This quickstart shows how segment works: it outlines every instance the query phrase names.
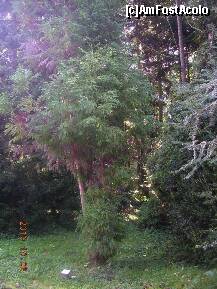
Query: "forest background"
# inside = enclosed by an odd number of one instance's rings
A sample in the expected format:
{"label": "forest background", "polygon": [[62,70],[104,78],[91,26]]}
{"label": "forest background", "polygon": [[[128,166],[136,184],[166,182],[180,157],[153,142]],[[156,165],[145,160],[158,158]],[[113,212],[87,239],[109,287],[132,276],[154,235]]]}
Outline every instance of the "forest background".
{"label": "forest background", "polygon": [[27,219],[32,235],[51,233],[58,229],[80,230],[88,243],[87,247],[89,263],[93,265],[105,264],[117,251],[118,243],[127,233],[127,226],[132,223],[143,231],[148,229],[169,231],[178,249],[177,258],[201,264],[215,266],[217,253],[217,172],[216,168],[217,128],[217,71],[216,67],[217,55],[217,8],[214,0],[170,1],[161,1],[161,5],[170,6],[183,4],[195,6],[200,4],[211,8],[210,17],[189,17],[157,16],[125,19],[125,4],[144,4],[152,7],[158,1],[73,0],[30,1],[1,0],[0,13],[0,215],[0,228],[2,236],[13,236],[17,234],[18,220]]}

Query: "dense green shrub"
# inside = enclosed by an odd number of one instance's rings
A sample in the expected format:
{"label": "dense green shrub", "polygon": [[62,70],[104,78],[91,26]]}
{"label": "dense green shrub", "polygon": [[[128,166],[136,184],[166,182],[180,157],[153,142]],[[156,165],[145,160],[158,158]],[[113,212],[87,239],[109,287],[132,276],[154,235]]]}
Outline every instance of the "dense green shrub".
{"label": "dense green shrub", "polygon": [[[214,189],[216,182],[216,173],[214,169],[211,165],[205,165],[196,172],[193,178],[189,179],[185,179],[186,174],[182,172],[178,174],[174,173],[177,170],[188,160],[189,155],[172,144],[172,140],[168,138],[161,147],[150,160],[149,167],[153,174],[152,177],[152,182],[154,187],[160,200],[164,205],[164,210],[166,211],[167,221],[178,240],[184,244],[187,244],[188,250],[188,255],[192,254],[198,257],[204,258],[204,253],[207,253],[201,249],[200,245],[207,241],[208,235],[208,231],[215,226],[215,216],[217,208],[215,197]],[[209,255],[212,255],[209,250]]]}
{"label": "dense green shrub", "polygon": [[75,223],[75,218],[80,208],[79,201],[79,195],[74,180],[70,174],[63,170],[59,172],[49,171],[43,163],[37,159],[32,158],[30,159],[25,159],[5,168],[5,170],[0,172],[0,232],[6,233],[13,233],[17,234],[20,219],[25,218],[29,224],[29,229],[31,233],[42,232],[57,226],[72,228]]}
{"label": "dense green shrub", "polygon": [[115,200],[111,194],[103,190],[97,189],[89,189],[86,196],[86,203],[85,212],[83,216],[81,216],[79,224],[83,235],[87,243],[87,247],[89,258],[91,264],[101,264],[114,255],[117,249],[117,242],[121,240],[124,232],[123,228],[123,224],[122,220],[120,216],[117,212],[117,207],[115,204]]}
{"label": "dense green shrub", "polygon": [[138,224],[140,228],[144,228],[157,227],[163,224],[163,220],[165,219],[164,214],[164,210],[160,201],[157,197],[153,197],[143,203],[138,214]]}
{"label": "dense green shrub", "polygon": [[217,52],[215,44],[217,39],[217,30],[213,28],[213,45],[211,48],[211,43],[204,48],[207,56],[203,66],[199,65],[197,75],[191,84],[182,85],[174,90],[172,103],[169,113],[168,123],[164,131],[164,136],[161,140],[159,148],[149,160],[149,168],[151,172],[153,186],[159,198],[164,204],[167,211],[167,216],[172,230],[183,244],[187,244],[188,250],[188,255],[199,257],[204,261],[206,257],[210,259],[216,259],[216,222],[217,200],[217,164],[216,160],[217,152],[217,115],[216,80],[217,72],[216,68],[217,58]]}

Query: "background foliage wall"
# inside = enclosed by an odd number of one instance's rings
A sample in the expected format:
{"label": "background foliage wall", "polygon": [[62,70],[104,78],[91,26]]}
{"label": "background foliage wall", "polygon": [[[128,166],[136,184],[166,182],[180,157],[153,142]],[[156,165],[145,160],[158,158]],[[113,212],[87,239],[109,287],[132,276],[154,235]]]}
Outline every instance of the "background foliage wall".
{"label": "background foliage wall", "polygon": [[59,227],[64,228],[73,229],[76,222],[76,218],[80,209],[78,193],[75,183],[71,175],[63,169],[59,172],[49,171],[46,167],[45,163],[39,159],[37,155],[22,159],[13,164],[10,163],[6,158],[6,154],[1,154],[0,167],[1,167],[0,180],[0,233],[6,234],[11,233],[17,234],[20,220],[25,219],[29,224],[30,233],[40,233],[49,231]]}

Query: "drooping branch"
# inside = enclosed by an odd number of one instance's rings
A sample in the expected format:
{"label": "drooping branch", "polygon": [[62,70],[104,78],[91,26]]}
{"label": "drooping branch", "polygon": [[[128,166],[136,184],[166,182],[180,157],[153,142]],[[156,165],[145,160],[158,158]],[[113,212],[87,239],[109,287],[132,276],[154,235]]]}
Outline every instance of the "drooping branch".
{"label": "drooping branch", "polygon": [[[185,172],[190,169],[190,171],[185,178],[190,179],[195,173],[205,162],[210,161],[215,161],[217,153],[217,137],[216,135],[208,140],[200,138],[201,125],[207,123],[207,128],[214,130],[215,125],[217,122],[216,114],[217,110],[217,100],[207,104],[201,109],[193,113],[184,121],[184,125],[190,129],[190,133],[189,135],[191,142],[184,144],[185,143],[180,143],[187,151],[192,151],[193,155],[191,160],[186,164],[183,165],[180,169],[175,171],[175,173]],[[213,95],[213,91],[215,91],[215,86],[212,86],[212,90],[207,90],[207,86],[210,87],[210,83],[204,86],[204,89],[209,92],[208,97],[212,99]]]}

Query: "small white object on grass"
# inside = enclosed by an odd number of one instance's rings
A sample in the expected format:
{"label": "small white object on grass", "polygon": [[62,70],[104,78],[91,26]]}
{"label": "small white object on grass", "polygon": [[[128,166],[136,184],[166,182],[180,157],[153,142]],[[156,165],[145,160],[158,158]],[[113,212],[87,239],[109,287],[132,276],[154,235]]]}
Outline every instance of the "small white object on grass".
{"label": "small white object on grass", "polygon": [[65,269],[61,272],[61,276],[66,278],[70,278],[71,276],[71,270]]}
{"label": "small white object on grass", "polygon": [[75,276],[73,276],[71,270],[67,269],[65,269],[61,272],[61,276],[65,278],[69,278],[73,279],[77,277]]}

